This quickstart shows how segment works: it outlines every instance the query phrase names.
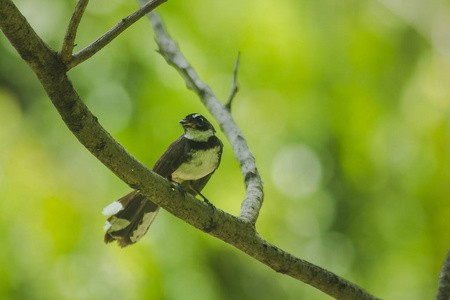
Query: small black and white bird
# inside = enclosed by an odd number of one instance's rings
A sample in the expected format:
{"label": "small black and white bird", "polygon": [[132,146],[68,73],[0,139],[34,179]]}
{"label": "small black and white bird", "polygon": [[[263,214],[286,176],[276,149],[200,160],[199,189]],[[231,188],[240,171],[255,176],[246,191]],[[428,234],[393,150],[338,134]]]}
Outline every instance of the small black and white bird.
{"label": "small black and white bird", "polygon": [[[181,122],[185,132],[171,144],[155,164],[152,170],[156,173],[177,185],[178,187],[194,196],[199,195],[209,204],[208,200],[200,193],[220,163],[223,147],[222,142],[215,135],[215,129],[207,119],[198,113],[187,115]],[[104,228],[106,232],[104,240],[106,244],[116,240],[119,246],[124,247],[136,243],[144,236],[159,210],[159,206],[139,193],[135,190],[104,208],[103,215],[113,215],[108,218]]]}

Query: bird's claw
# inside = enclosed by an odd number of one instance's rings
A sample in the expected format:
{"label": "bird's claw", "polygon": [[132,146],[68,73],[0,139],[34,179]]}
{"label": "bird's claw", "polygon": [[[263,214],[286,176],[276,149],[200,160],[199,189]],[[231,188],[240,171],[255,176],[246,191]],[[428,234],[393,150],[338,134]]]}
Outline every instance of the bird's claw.
{"label": "bird's claw", "polygon": [[214,211],[216,211],[216,207],[208,200],[209,199],[203,198],[205,203]]}
{"label": "bird's claw", "polygon": [[183,198],[185,198],[186,192],[186,191],[178,182],[172,181],[171,182],[178,190],[183,196]]}

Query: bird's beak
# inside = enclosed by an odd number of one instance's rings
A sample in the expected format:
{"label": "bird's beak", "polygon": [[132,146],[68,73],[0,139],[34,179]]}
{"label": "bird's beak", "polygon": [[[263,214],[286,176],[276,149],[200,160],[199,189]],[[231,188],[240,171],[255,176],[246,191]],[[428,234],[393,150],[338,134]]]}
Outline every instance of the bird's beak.
{"label": "bird's beak", "polygon": [[187,119],[182,119],[182,120],[178,122],[184,127],[192,127],[193,124],[186,120]]}

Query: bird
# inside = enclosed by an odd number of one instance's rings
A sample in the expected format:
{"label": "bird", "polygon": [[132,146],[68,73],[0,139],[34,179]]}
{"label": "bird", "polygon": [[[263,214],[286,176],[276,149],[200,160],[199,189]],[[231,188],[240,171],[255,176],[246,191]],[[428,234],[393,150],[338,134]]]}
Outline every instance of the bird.
{"label": "bird", "polygon": [[[200,193],[220,164],[223,148],[223,142],[216,136],[214,127],[205,117],[198,113],[191,113],[179,122],[184,129],[184,133],[173,142],[155,163],[152,170],[172,183],[184,193],[188,193],[194,196],[200,195],[207,204],[215,207]],[[102,214],[109,216],[104,227],[105,233],[104,242],[108,244],[116,240],[120,247],[125,247],[136,243],[145,235],[159,211],[160,207],[142,194],[135,190],[112,203],[103,209]]]}

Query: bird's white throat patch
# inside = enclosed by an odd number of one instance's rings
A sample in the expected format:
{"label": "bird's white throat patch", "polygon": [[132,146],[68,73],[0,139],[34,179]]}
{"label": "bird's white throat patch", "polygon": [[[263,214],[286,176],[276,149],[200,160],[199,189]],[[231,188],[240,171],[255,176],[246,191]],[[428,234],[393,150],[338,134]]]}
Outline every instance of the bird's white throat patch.
{"label": "bird's white throat patch", "polygon": [[199,142],[204,142],[208,141],[209,138],[214,135],[214,131],[211,129],[210,129],[206,131],[202,131],[191,128],[187,128],[184,136],[188,139]]}

